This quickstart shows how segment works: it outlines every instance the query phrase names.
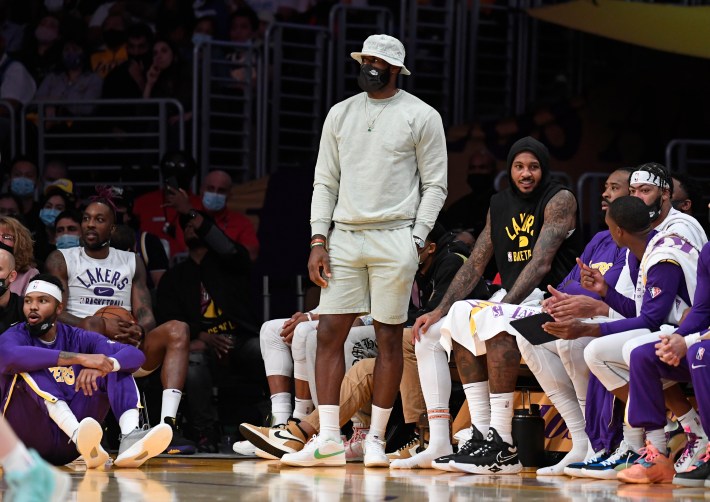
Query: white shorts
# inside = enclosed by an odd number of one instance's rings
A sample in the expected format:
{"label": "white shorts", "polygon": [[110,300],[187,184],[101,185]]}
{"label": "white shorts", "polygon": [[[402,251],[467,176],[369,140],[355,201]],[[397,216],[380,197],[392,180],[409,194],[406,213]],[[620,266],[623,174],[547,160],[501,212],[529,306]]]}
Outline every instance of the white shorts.
{"label": "white shorts", "polygon": [[332,275],[327,286],[321,290],[319,309],[320,314],[370,313],[374,320],[387,324],[400,324],[406,321],[412,286],[419,259],[410,226],[397,229],[387,230],[364,230],[352,231],[335,228],[331,234],[328,242],[331,271]]}

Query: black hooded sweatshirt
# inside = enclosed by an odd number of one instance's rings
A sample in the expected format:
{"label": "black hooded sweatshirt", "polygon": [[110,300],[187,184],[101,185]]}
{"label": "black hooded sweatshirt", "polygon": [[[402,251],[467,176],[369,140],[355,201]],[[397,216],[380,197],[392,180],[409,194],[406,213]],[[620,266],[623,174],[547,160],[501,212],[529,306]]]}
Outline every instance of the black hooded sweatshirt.
{"label": "black hooded sweatshirt", "polygon": [[[494,247],[494,256],[502,281],[502,286],[507,290],[511,289],[522,271],[532,258],[532,253],[544,222],[545,207],[553,196],[566,188],[551,180],[548,151],[545,145],[531,137],[524,137],[512,145],[507,160],[509,188],[494,195],[491,199],[490,211],[491,237]],[[558,285],[575,264],[575,259],[582,250],[582,237],[578,211],[575,230],[562,244],[555,254],[550,271],[536,287],[545,292],[548,284]],[[511,175],[512,164],[517,155],[526,151],[532,153],[539,161],[542,173],[542,180],[531,194],[522,194],[516,187]]]}

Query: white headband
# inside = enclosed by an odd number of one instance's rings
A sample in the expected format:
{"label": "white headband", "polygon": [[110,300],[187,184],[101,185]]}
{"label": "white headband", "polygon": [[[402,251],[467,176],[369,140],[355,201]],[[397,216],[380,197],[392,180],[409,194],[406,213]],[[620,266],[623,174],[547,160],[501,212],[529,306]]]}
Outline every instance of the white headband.
{"label": "white headband", "polygon": [[661,188],[669,188],[660,176],[654,174],[647,171],[636,171],[631,174],[630,183],[631,185],[636,184],[651,184],[657,186]]}
{"label": "white headband", "polygon": [[32,293],[43,293],[48,294],[56,299],[60,304],[63,300],[62,297],[62,293],[59,287],[49,282],[41,280],[36,280],[29,283],[26,290],[25,295]]}

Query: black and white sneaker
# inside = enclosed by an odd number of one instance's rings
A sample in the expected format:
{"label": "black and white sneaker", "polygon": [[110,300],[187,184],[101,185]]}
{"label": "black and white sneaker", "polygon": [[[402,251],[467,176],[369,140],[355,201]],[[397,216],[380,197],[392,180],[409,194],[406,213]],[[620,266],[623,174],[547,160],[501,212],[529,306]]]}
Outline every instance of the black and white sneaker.
{"label": "black and white sneaker", "polygon": [[457,454],[449,461],[449,465],[458,471],[475,474],[514,474],[519,473],[522,469],[522,465],[519,461],[517,447],[509,444],[503,441],[495,429],[491,427],[485,440],[478,449],[467,454]]}
{"label": "black and white sneaker", "polygon": [[454,472],[458,472],[458,470],[452,466],[452,462],[455,462],[457,457],[460,456],[469,455],[479,449],[484,444],[486,440],[480,431],[476,427],[472,425],[471,430],[471,438],[467,441],[459,448],[458,452],[440,457],[432,461],[432,467],[441,470]]}

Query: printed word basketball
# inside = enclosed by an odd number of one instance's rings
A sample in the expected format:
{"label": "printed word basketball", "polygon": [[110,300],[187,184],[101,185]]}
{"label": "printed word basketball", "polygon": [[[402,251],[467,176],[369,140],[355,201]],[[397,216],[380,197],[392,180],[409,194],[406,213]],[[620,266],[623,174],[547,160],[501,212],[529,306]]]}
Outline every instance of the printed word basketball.
{"label": "printed word basketball", "polygon": [[94,315],[105,318],[111,318],[118,319],[131,322],[135,320],[131,313],[123,307],[117,306],[105,306],[96,311]]}

